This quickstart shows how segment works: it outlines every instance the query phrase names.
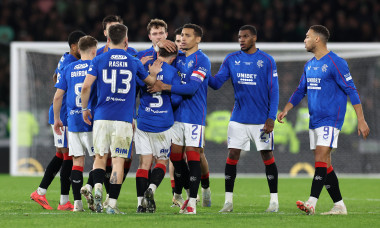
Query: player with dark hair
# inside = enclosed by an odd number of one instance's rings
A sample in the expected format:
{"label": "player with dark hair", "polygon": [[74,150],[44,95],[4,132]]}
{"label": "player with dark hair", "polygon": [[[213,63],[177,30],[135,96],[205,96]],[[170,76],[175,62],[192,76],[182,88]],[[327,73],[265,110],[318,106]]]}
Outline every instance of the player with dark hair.
{"label": "player with dark hair", "polygon": [[274,145],[273,132],[274,124],[278,107],[279,97],[279,89],[276,63],[272,57],[266,53],[256,48],[257,32],[255,27],[250,25],[244,25],[239,30],[238,38],[240,44],[241,50],[227,55],[217,74],[209,79],[209,86],[215,89],[219,89],[230,77],[234,88],[235,102],[228,128],[228,155],[225,168],[225,203],[220,212],[233,212],[233,195],[234,183],[236,178],[237,166],[240,156],[241,150],[250,151],[250,140],[254,141],[265,165],[265,170],[270,192],[270,203],[267,212],[278,212],[278,173],[273,154]]}
{"label": "player with dark hair", "polygon": [[[52,210],[52,208],[47,201],[46,196],[47,189],[60,169],[61,191],[60,203],[57,209],[60,210],[66,210],[73,211],[73,205],[69,202],[70,180],[70,176],[73,163],[71,156],[68,155],[67,140],[67,119],[66,96],[64,96],[60,113],[61,119],[64,127],[62,129],[62,136],[55,133],[53,128],[54,118],[53,103],[50,107],[49,112],[49,123],[52,127],[54,136],[54,142],[56,149],[56,154],[48,165],[45,171],[44,176],[37,190],[31,194],[30,198],[39,204],[45,209]],[[78,60],[80,56],[78,45],[78,40],[86,34],[81,31],[74,31],[69,34],[68,41],[70,51],[63,55],[60,60],[53,76],[53,79],[55,83],[60,79],[62,70],[69,64]]]}
{"label": "player with dark hair", "polygon": [[[181,74],[181,81],[182,85],[169,85],[157,80],[154,87],[150,88],[150,92],[170,91],[175,94],[182,95],[183,99],[175,117],[175,122],[173,126],[173,135],[170,159],[173,163],[176,175],[180,175],[184,185],[189,181],[189,199],[185,201],[181,208],[180,213],[191,214],[196,214],[196,199],[201,177],[200,154],[204,145],[204,131],[207,106],[207,85],[211,70],[211,64],[209,59],[198,47],[202,38],[203,32],[200,26],[193,24],[184,24],[182,31],[181,47],[186,53],[178,56],[175,63]],[[175,198],[182,198],[181,192],[175,192]],[[184,159],[183,152],[186,152],[187,162]]]}
{"label": "player with dark hair", "polygon": [[181,39],[182,27],[177,28],[174,32],[175,36],[174,38],[174,42],[180,51],[182,51],[180,46],[181,42]]}
{"label": "player with dark hair", "polygon": [[[169,159],[172,136],[172,127],[174,120],[173,107],[177,107],[181,101],[183,97],[167,92],[159,92],[151,94],[147,91],[147,87],[141,80],[137,79],[140,92],[140,105],[138,110],[137,123],[137,128],[134,137],[136,148],[136,154],[140,155],[140,160],[138,169],[136,173],[136,186],[138,201],[138,207],[137,212],[139,213],[147,211],[153,213],[156,209],[154,198],[154,193],[164,177],[166,172],[166,167]],[[162,81],[168,84],[180,85],[180,79],[176,68],[171,65],[177,56],[178,50],[174,52],[167,52],[164,48],[160,48],[158,54],[157,58],[163,62],[162,69],[156,79]],[[149,179],[148,174],[154,161],[156,164],[151,173]]]}
{"label": "player with dark hair", "polygon": [[128,44],[127,27],[121,24],[117,24],[109,27],[108,34],[108,41],[111,49],[107,52],[94,58],[92,61],[82,88],[81,96],[82,100],[82,112],[84,121],[91,126],[92,116],[88,104],[92,84],[96,81],[97,89],[97,105],[94,111],[94,126],[93,131],[95,158],[93,171],[95,207],[97,212],[103,212],[102,200],[103,180],[104,182],[106,165],[109,151],[111,153],[112,161],[112,171],[109,190],[109,201],[105,207],[107,214],[122,214],[117,207],[117,200],[119,196],[124,174],[124,163],[131,158],[131,150],[133,133],[132,126],[133,113],[136,94],[136,76],[148,84],[151,85],[155,83],[157,74],[161,68],[161,63],[157,60],[149,69],[150,75],[148,75],[141,62],[126,52],[125,48]]}
{"label": "player with dark hair", "polygon": [[[96,56],[97,44],[98,43],[96,39],[90,36],[85,36],[80,39],[78,44],[81,57],[81,59],[68,65],[61,73],[61,77],[55,86],[57,89],[54,98],[53,106],[54,110],[54,129],[57,135],[61,135],[61,128],[63,128],[63,124],[60,118],[60,111],[62,104],[64,95],[67,94],[67,99],[66,103],[68,116],[67,120],[68,128],[69,155],[73,157],[73,165],[70,178],[74,197],[74,211],[84,211],[80,192],[83,182],[83,170],[86,151],[90,156],[94,156],[93,150],[92,133],[92,126],[85,124],[81,112],[81,100],[80,95],[81,89],[92,59]],[[95,107],[96,89],[93,89],[88,106],[90,110],[94,110]],[[94,210],[93,204],[89,204],[90,209]]]}
{"label": "player with dark hair", "polygon": [[305,64],[303,73],[298,87],[291,97],[281,113],[278,114],[277,119],[281,123],[291,109],[295,106],[307,95],[310,118],[309,126],[310,148],[314,152],[315,166],[315,172],[311,188],[311,193],[309,199],[305,202],[297,201],[297,207],[309,215],[314,215],[317,202],[324,185],[334,203],[333,208],[328,212],[322,213],[323,215],[340,214],[347,215],[347,210],[342,198],[337,177],[333,169],[331,159],[331,152],[333,148],[337,148],[338,137],[344,121],[347,103],[347,96],[349,96],[356,113],[358,121],[358,135],[362,134],[365,140],[369,134],[370,130],[365,120],[358,92],[355,86],[346,61],[327,49],[327,44],[330,34],[327,28],[321,25],[314,25],[309,28],[304,41],[306,51],[313,53],[314,57]]}
{"label": "player with dark hair", "polygon": [[[123,24],[123,21],[121,17],[116,15],[109,15],[105,17],[102,22],[103,32],[105,37],[108,38],[108,29],[111,25],[118,24]],[[97,50],[97,55],[99,55],[108,51],[109,49],[109,44],[107,41],[107,44]],[[133,56],[134,56],[137,54],[137,50],[131,47],[128,47],[127,45],[126,49],[127,47],[126,51]]]}

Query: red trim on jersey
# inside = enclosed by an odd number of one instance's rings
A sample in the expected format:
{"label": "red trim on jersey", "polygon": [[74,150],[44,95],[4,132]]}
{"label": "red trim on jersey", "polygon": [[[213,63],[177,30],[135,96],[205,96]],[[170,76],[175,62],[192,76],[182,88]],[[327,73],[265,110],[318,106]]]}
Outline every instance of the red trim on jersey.
{"label": "red trim on jersey", "polygon": [[274,163],[275,163],[275,161],[274,157],[270,158],[272,159],[266,160],[263,161],[266,166],[270,165]]}
{"label": "red trim on jersey", "polygon": [[63,159],[63,154],[58,152],[56,152],[56,157],[61,158],[59,159]]}
{"label": "red trim on jersey", "polygon": [[294,95],[298,90],[298,88],[306,76],[305,74],[301,79],[299,83],[299,84],[296,89],[293,93],[289,100],[289,103],[292,99],[292,98]]}
{"label": "red trim on jersey", "polygon": [[327,174],[331,173],[333,171],[333,167],[331,166],[327,168]]}
{"label": "red trim on jersey", "polygon": [[209,177],[209,171],[207,174],[201,175],[201,179],[208,179]]}
{"label": "red trim on jersey", "polygon": [[315,168],[319,167],[326,168],[327,168],[327,163],[325,162],[315,162]]}
{"label": "red trim on jersey", "polygon": [[187,159],[187,161],[200,161],[200,153],[195,151],[186,151]]}
{"label": "red trim on jersey", "polygon": [[139,177],[145,178],[148,179],[148,170],[142,169],[137,169],[136,174],[136,178]]}
{"label": "red trim on jersey", "polygon": [[156,163],[155,167],[153,168],[158,168],[163,170],[165,174],[166,172],[166,166],[165,165],[160,163]]}
{"label": "red trim on jersey", "polygon": [[67,153],[63,153],[63,159],[66,160],[72,160],[72,156],[69,156],[69,155],[68,151]]}
{"label": "red trim on jersey", "polygon": [[72,170],[76,170],[82,172],[83,172],[84,168],[81,166],[74,166],[73,165]]}
{"label": "red trim on jersey", "polygon": [[170,155],[170,160],[173,161],[181,161],[183,157],[182,153],[173,153],[173,151]]}
{"label": "red trim on jersey", "polygon": [[359,96],[359,100],[360,98],[360,96],[357,90],[357,89],[354,88],[348,85],[347,84],[342,75],[337,66],[329,54],[327,54],[333,63],[337,70],[342,80],[346,86],[354,90],[356,90],[356,91],[358,94]]}
{"label": "red trim on jersey", "polygon": [[112,167],[112,158],[109,157],[107,160],[106,166],[110,167],[111,165]]}
{"label": "red trim on jersey", "polygon": [[228,158],[227,157],[226,164],[233,165],[237,165],[237,164],[239,160],[235,160]]}
{"label": "red trim on jersey", "polygon": [[205,77],[205,75],[198,71],[193,71],[192,73],[198,74],[199,75],[203,77],[204,79]]}
{"label": "red trim on jersey", "polygon": [[171,188],[174,188],[175,186],[175,180],[171,180]]}
{"label": "red trim on jersey", "polygon": [[226,58],[222,64],[222,66],[218,72],[217,73],[217,74],[223,69],[224,65],[230,57],[240,54],[242,53],[239,52],[234,54],[233,54]]}
{"label": "red trim on jersey", "polygon": [[124,169],[130,169],[132,161],[132,160],[128,161],[125,161],[124,165]]}
{"label": "red trim on jersey", "polygon": [[[140,61],[141,59],[141,58],[145,57],[148,53],[153,52],[153,50],[146,52],[142,57],[141,55]],[[153,56],[153,55],[152,54],[152,56]]]}

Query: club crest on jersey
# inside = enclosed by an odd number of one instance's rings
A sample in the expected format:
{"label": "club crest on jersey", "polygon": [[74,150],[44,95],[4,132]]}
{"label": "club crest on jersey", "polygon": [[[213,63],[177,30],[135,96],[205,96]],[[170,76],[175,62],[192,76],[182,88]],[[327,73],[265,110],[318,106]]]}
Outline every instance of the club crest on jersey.
{"label": "club crest on jersey", "polygon": [[257,65],[259,68],[263,67],[263,62],[264,64],[263,60],[258,60]]}
{"label": "club crest on jersey", "polygon": [[191,68],[193,65],[194,61],[192,59],[188,64],[188,68]]}
{"label": "club crest on jersey", "polygon": [[328,67],[327,64],[324,64],[322,67],[322,72],[326,72]]}
{"label": "club crest on jersey", "polygon": [[127,59],[127,56],[123,55],[113,55],[109,58],[111,59],[122,60]]}
{"label": "club crest on jersey", "polygon": [[235,59],[235,65],[240,65],[240,61],[236,61]]}

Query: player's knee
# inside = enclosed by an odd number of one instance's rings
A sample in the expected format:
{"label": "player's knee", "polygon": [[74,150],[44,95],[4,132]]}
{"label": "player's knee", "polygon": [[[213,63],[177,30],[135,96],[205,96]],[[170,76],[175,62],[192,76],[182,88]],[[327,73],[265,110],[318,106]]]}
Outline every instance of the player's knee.
{"label": "player's knee", "polygon": [[240,154],[241,150],[239,149],[231,149],[233,148],[229,149],[228,159],[229,158],[235,160],[239,160],[240,156]]}

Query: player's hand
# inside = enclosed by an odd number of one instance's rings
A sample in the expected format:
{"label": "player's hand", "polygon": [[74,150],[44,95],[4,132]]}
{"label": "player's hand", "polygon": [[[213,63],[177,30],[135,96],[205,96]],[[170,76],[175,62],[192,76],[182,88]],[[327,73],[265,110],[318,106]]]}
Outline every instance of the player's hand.
{"label": "player's hand", "polygon": [[63,129],[64,131],[63,127],[63,124],[61,120],[55,120],[54,123],[54,130],[57,135],[62,135]]}
{"label": "player's hand", "polygon": [[283,111],[279,113],[277,117],[277,121],[280,123],[284,123],[282,120],[285,118],[288,113]]}
{"label": "player's hand", "polygon": [[84,122],[89,125],[92,125],[92,123],[90,119],[92,119],[91,111],[90,110],[86,110],[82,112]]}
{"label": "player's hand", "polygon": [[174,42],[173,42],[169,40],[159,40],[161,41],[157,42],[157,46],[160,48],[164,48],[169,52],[174,52],[178,49],[177,48]]}
{"label": "player's hand", "polygon": [[274,120],[270,118],[268,118],[265,123],[263,129],[266,134],[268,134],[273,131],[274,127]]}
{"label": "player's hand", "polygon": [[368,126],[368,125],[365,120],[361,120],[363,121],[358,121],[358,135],[359,137],[362,133],[363,138],[366,139],[370,132],[370,130]]}
{"label": "player's hand", "polygon": [[141,61],[144,66],[148,61],[153,59],[153,56],[146,56],[144,57],[143,57],[139,60]]}
{"label": "player's hand", "polygon": [[161,66],[162,68],[163,62],[161,60],[157,59],[153,64],[148,66],[150,74],[153,76],[156,76],[161,70]]}
{"label": "player's hand", "polygon": [[162,81],[158,80],[157,80],[153,86],[148,86],[148,90],[146,90],[150,93],[153,93],[160,92],[164,89],[163,88],[164,83]]}

